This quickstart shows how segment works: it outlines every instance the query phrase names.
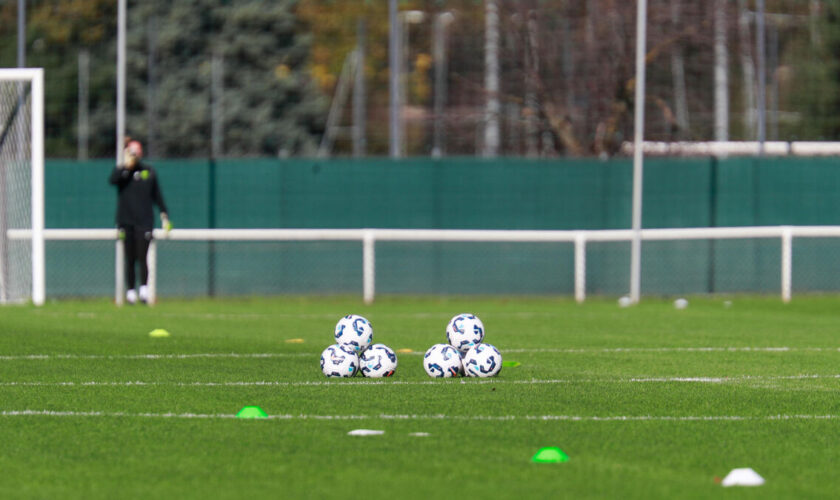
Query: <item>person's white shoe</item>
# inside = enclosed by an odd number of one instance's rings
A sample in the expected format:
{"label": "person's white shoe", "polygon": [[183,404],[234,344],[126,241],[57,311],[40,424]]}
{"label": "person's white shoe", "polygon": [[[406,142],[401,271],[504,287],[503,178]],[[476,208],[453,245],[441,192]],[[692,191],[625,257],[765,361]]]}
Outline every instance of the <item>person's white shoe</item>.
{"label": "person's white shoe", "polygon": [[139,298],[143,303],[147,303],[149,298],[148,289],[147,285],[141,285],[139,289]]}
{"label": "person's white shoe", "polygon": [[136,303],[138,298],[137,293],[134,289],[128,289],[126,293],[126,301],[130,304],[132,305]]}

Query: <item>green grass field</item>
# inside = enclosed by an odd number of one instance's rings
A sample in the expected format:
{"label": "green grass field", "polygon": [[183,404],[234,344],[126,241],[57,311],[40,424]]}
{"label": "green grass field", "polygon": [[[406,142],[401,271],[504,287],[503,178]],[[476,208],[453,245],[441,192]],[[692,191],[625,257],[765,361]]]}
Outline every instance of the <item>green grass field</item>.
{"label": "green grass field", "polygon": [[[613,300],[591,300],[581,306],[566,298],[384,298],[367,307],[356,298],[289,298],[241,300],[164,301],[154,307],[116,307],[102,300],[0,308],[0,498],[19,498],[829,498],[840,492],[840,391],[840,297],[806,297],[784,306],[776,297],[735,297],[727,307],[723,298],[691,298],[687,310],[675,310],[670,301],[649,299],[634,308],[619,308]],[[434,343],[445,342],[444,328],[451,315],[471,311],[483,319],[489,341],[519,367],[505,367],[496,379],[432,380],[423,371],[421,353]],[[392,379],[325,379],[319,369],[319,353],[332,342],[333,324],[348,312],[364,315],[374,324],[375,341],[414,352],[399,355],[399,368]],[[717,482],[736,467],[752,467],[767,480],[757,488],[723,488]],[[564,464],[533,464],[530,457],[542,446],[559,446],[571,459]],[[272,418],[248,420],[231,418],[244,405],[260,405]],[[359,428],[385,430],[384,436],[355,437],[346,433]],[[167,328],[171,338],[149,338],[149,330]]]}

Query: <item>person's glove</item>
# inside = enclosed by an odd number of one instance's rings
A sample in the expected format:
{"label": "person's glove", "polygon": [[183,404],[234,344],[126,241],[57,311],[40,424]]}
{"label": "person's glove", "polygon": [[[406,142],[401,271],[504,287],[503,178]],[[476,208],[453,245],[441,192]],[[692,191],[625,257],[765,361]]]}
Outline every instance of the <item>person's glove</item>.
{"label": "person's glove", "polygon": [[161,221],[161,225],[164,230],[167,234],[171,231],[172,227],[172,224],[169,219],[167,214],[165,213],[161,213],[160,216]]}

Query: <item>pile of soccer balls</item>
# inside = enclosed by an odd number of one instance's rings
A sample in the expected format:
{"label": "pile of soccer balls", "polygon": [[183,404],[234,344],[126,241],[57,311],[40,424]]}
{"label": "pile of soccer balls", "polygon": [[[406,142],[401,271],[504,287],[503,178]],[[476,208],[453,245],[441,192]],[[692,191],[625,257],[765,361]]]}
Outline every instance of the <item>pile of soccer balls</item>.
{"label": "pile of soccer balls", "polygon": [[373,338],[373,329],[370,322],[362,316],[350,314],[340,319],[336,325],[334,335],[336,343],[327,347],[322,353],[320,360],[321,370],[328,377],[352,377],[359,372],[366,377],[376,378],[393,376],[397,366],[397,357],[393,350],[384,344],[372,344]]}
{"label": "pile of soccer balls", "polygon": [[[498,374],[502,366],[502,357],[498,349],[490,344],[484,343],[484,327],[480,319],[472,314],[459,314],[451,319],[446,328],[447,344],[434,344],[424,355],[423,366],[429,377],[444,378],[463,376],[476,377],[491,377]],[[328,377],[352,377],[360,372],[363,376],[372,378],[389,377],[393,375],[397,367],[397,358],[395,352],[389,347],[381,343],[373,344],[373,329],[370,322],[362,316],[350,314],[340,319],[336,325],[334,335],[336,343],[327,347],[321,354],[320,364],[323,374]]]}
{"label": "pile of soccer balls", "polygon": [[502,366],[502,357],[498,349],[492,345],[482,342],[484,338],[484,327],[480,319],[472,314],[459,314],[452,318],[448,324],[446,330],[448,344],[436,344],[426,351],[423,361],[424,368],[429,377],[444,378],[461,376],[478,377],[491,377],[498,374]]}

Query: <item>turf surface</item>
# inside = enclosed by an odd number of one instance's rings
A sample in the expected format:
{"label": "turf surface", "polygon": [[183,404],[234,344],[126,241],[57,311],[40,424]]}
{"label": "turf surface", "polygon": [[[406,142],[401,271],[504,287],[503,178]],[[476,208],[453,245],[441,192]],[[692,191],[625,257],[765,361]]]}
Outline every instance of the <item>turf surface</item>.
{"label": "turf surface", "polygon": [[[116,307],[102,300],[0,308],[0,497],[7,498],[433,498],[719,498],[834,498],[840,487],[835,470],[840,461],[840,325],[838,297],[802,297],[785,306],[775,298],[692,298],[686,310],[675,310],[670,301],[650,299],[633,308],[619,308],[613,300],[591,300],[581,306],[562,298],[473,299],[385,298],[367,307],[354,298],[292,298],[241,300],[164,301],[154,307]],[[471,311],[483,319],[489,341],[509,360],[522,363],[493,379],[433,380],[421,368],[422,351],[445,340],[444,328],[451,315]],[[414,352],[400,355],[396,376],[383,380],[323,378],[318,365],[320,351],[331,342],[334,322],[349,312],[365,315],[374,325],[375,341]],[[752,467],[768,481],[758,488],[722,488],[717,482],[736,467]],[[561,464],[532,464],[529,459],[542,446],[559,446],[571,459]],[[230,418],[244,405],[260,405],[271,417],[260,421]],[[348,437],[347,431],[361,428],[385,430],[384,436]],[[167,328],[171,338],[149,338],[149,330]]]}

